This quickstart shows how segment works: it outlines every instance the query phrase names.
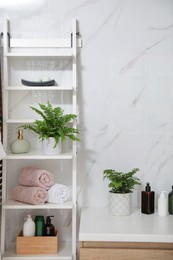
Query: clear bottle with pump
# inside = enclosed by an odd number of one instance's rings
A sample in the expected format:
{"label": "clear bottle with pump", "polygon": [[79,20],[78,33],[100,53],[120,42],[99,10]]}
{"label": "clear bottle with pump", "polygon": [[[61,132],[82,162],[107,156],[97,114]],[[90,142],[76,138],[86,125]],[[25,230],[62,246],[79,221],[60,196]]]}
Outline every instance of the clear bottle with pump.
{"label": "clear bottle with pump", "polygon": [[23,134],[23,130],[21,129],[19,130],[18,131],[18,139],[17,139],[11,143],[11,144],[10,148],[12,153],[16,154],[20,154],[29,152],[30,146],[30,142],[28,140],[24,139]]}
{"label": "clear bottle with pump", "polygon": [[163,216],[163,217],[168,215],[168,196],[166,191],[161,191],[161,192],[158,199],[158,214],[159,216]]}
{"label": "clear bottle with pump", "polygon": [[24,222],[23,227],[23,236],[35,236],[35,222],[32,220],[31,215],[27,215],[26,221]]}
{"label": "clear bottle with pump", "polygon": [[172,190],[170,193],[169,191],[168,198],[168,208],[169,214],[173,215],[173,186],[172,185]]}
{"label": "clear bottle with pump", "polygon": [[51,217],[55,217],[53,216],[47,216],[46,218],[46,222],[44,226],[44,236],[55,236],[55,228],[53,224],[51,222]]}
{"label": "clear bottle with pump", "polygon": [[145,189],[145,191],[142,191],[141,194],[141,212],[145,214],[153,214],[154,212],[154,208],[155,192],[153,191],[151,191],[150,183],[147,183]]}

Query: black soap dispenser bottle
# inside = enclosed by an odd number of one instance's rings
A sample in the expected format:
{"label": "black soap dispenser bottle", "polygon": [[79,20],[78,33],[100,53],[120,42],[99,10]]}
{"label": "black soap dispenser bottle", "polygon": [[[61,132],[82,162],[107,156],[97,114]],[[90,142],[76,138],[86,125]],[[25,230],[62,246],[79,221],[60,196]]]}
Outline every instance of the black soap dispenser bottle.
{"label": "black soap dispenser bottle", "polygon": [[172,187],[172,191],[169,192],[168,197],[168,208],[169,214],[173,215],[173,185]]}
{"label": "black soap dispenser bottle", "polygon": [[151,191],[150,183],[147,183],[145,189],[145,191],[142,191],[141,196],[141,212],[145,214],[153,214],[154,212],[154,202],[155,192],[153,191]]}
{"label": "black soap dispenser bottle", "polygon": [[55,236],[55,228],[53,224],[51,222],[51,217],[55,217],[53,216],[47,216],[46,218],[46,222],[44,226],[44,236]]}

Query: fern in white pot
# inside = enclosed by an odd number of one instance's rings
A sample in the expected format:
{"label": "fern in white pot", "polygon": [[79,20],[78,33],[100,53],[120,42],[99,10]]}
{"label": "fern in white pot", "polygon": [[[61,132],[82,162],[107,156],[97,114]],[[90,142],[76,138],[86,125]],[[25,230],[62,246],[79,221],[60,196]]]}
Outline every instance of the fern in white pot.
{"label": "fern in white pot", "polygon": [[109,194],[109,213],[112,215],[118,215],[120,216],[125,215],[129,215],[131,212],[131,195],[134,189],[135,184],[136,185],[140,185],[141,183],[139,179],[135,176],[134,176],[139,170],[139,168],[135,168],[130,171],[126,173],[120,172],[118,172],[112,169],[106,169],[103,171],[104,179],[108,179],[110,181],[108,185],[110,189]]}
{"label": "fern in white pot", "polygon": [[[37,113],[42,118],[41,120],[37,119],[31,124],[27,124],[20,126],[20,128],[27,129],[34,132],[38,135],[39,140],[40,140],[44,142],[46,141],[45,147],[47,147],[43,152],[46,154],[56,154],[61,153],[61,140],[63,143],[68,138],[72,140],[73,141],[80,141],[76,134],[79,134],[79,130],[70,126],[70,123],[78,117],[74,114],[64,114],[64,112],[61,107],[57,107],[53,108],[53,106],[48,101],[47,105],[43,104],[39,104],[40,109],[31,106],[31,109]],[[50,143],[53,149],[52,151],[47,151],[51,148],[48,148],[48,147]],[[59,145],[60,147],[56,147]]]}

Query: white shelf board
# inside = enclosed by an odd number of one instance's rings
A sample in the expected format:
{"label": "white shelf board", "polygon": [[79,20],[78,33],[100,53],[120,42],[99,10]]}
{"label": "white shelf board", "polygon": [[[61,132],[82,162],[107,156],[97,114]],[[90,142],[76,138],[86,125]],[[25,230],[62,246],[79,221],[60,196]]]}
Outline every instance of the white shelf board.
{"label": "white shelf board", "polygon": [[[34,123],[35,119],[7,119],[4,121],[8,124],[16,124],[14,123],[19,124],[24,124],[22,123],[26,124],[30,123]],[[68,123],[73,123],[73,121],[72,121]]]}
{"label": "white shelf board", "polygon": [[23,39],[11,38],[10,41],[10,47],[13,48],[71,48],[71,40],[70,38],[64,39],[65,38],[57,39]]}
{"label": "white shelf board", "polygon": [[18,58],[22,57],[26,58],[24,57],[42,57],[40,58],[49,57],[54,57],[69,58],[73,56],[72,51],[71,53],[67,52],[59,53],[61,52],[47,52],[49,53],[44,52],[40,52],[36,51],[38,52],[8,52],[3,56],[11,58],[15,57],[13,58],[15,58],[19,57]]}
{"label": "white shelf board", "polygon": [[[10,41],[10,47],[13,48],[71,48],[71,38],[50,39],[23,39],[11,38]],[[77,47],[81,47],[82,45],[82,40],[83,39],[79,38],[77,40]]]}
{"label": "white shelf board", "polygon": [[20,202],[13,200],[7,200],[6,202],[2,204],[2,207],[5,209],[72,209],[72,201],[67,201],[61,204],[46,203],[42,205],[36,205],[28,204]]}
{"label": "white shelf board", "polygon": [[13,123],[11,124],[17,123],[15,124],[27,123],[25,124],[30,123],[32,123],[36,120],[32,119],[8,119],[4,121],[9,124]]}
{"label": "white shelf board", "polygon": [[49,90],[53,90],[57,91],[64,90],[62,91],[67,90],[71,90],[75,89],[71,86],[44,86],[46,87],[38,86],[40,87],[36,86],[10,86],[12,87],[8,86],[5,89],[9,91],[20,91],[35,90],[47,90],[45,91]]}
{"label": "white shelf board", "polygon": [[72,255],[71,242],[60,242],[59,245],[59,249],[57,254],[49,254],[31,255],[17,255],[15,252],[15,243],[11,244],[9,247],[6,251],[2,259],[9,260],[19,259],[20,260],[32,260],[30,259],[39,260],[72,260]]}
{"label": "white shelf board", "polygon": [[73,156],[72,152],[68,152],[62,153],[58,155],[46,155],[42,154],[42,151],[38,150],[34,151],[33,151],[23,154],[17,154],[7,153],[6,157],[4,158],[7,159],[16,159],[14,160],[19,159],[48,159],[55,160],[60,159],[58,160],[65,159],[72,159],[73,157]]}
{"label": "white shelf board", "polygon": [[140,209],[133,209],[132,213],[128,216],[114,216],[110,215],[107,208],[83,208],[81,215],[80,227],[79,236],[79,241],[94,241],[117,242],[152,242],[169,243],[173,243],[173,231],[172,226],[173,220],[173,216],[171,215],[164,217],[158,216],[157,212],[150,215],[142,214]]}

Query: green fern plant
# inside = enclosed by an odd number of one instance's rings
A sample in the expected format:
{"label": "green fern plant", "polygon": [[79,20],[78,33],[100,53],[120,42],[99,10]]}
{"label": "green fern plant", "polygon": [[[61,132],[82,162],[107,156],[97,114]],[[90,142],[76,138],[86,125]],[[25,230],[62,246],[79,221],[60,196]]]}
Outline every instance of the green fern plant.
{"label": "green fern plant", "polygon": [[140,179],[134,176],[139,170],[139,168],[134,168],[129,172],[125,173],[121,172],[118,172],[112,169],[106,169],[103,171],[104,179],[108,179],[110,182],[108,186],[110,188],[110,192],[115,193],[129,193],[133,191],[135,185],[139,185],[141,184]]}
{"label": "green fern plant", "polygon": [[40,109],[31,106],[30,108],[34,111],[39,115],[41,116],[42,120],[37,120],[37,119],[31,124],[27,124],[20,126],[20,128],[27,129],[32,131],[38,134],[38,138],[42,141],[49,138],[49,137],[53,137],[55,140],[55,146],[53,147],[56,147],[60,139],[65,142],[67,137],[74,141],[79,141],[79,138],[75,134],[79,134],[79,130],[70,126],[69,123],[77,117],[75,114],[65,114],[64,116],[64,112],[61,107],[57,107],[53,108],[53,106],[48,101],[47,105],[43,104],[39,104]]}

